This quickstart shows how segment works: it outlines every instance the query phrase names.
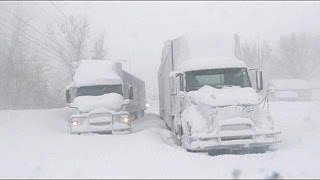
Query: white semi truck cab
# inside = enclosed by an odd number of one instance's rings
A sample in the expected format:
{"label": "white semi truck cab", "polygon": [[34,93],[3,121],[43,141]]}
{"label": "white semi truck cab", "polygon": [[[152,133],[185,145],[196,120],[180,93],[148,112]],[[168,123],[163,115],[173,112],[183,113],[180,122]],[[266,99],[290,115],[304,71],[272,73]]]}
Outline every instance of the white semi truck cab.
{"label": "white semi truck cab", "polygon": [[[161,65],[158,72],[159,83],[160,115],[162,119],[164,119],[168,126],[177,136],[181,140],[182,146],[191,151],[207,151],[217,149],[239,149],[247,147],[269,147],[275,143],[280,142],[277,136],[280,132],[275,129],[271,116],[269,115],[259,107],[259,98],[257,92],[252,86],[247,67],[245,63],[238,58],[236,50],[239,49],[233,39],[209,35],[193,35],[183,36],[166,43],[163,51]],[[258,90],[263,89],[262,80],[262,72],[257,77]]]}
{"label": "white semi truck cab", "polygon": [[122,68],[121,63],[113,61],[97,60],[81,60],[76,66],[75,74],[72,81],[66,89],[66,98],[68,106],[76,109],[76,113],[70,117],[70,131],[72,134],[89,133],[131,133],[131,128],[132,120],[144,116],[145,104],[145,86],[144,82],[132,75],[126,72]]}

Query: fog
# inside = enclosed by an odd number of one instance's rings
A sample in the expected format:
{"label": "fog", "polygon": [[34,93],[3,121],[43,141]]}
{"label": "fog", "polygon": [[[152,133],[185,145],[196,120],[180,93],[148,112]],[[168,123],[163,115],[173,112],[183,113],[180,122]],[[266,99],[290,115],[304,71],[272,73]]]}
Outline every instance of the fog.
{"label": "fog", "polygon": [[[16,20],[9,12],[14,13],[18,11],[23,12],[23,18],[36,29],[44,34],[47,34],[47,25],[65,21],[71,15],[81,15],[86,16],[90,25],[90,35],[84,57],[91,59],[92,46],[90,45],[97,34],[105,31],[105,38],[106,60],[128,60],[122,64],[125,69],[145,81],[148,96],[157,96],[158,87],[157,72],[160,62],[162,48],[166,40],[175,38],[185,33],[199,30],[205,31],[238,33],[242,44],[256,45],[258,34],[262,48],[264,42],[273,49],[274,54],[278,54],[280,36],[292,37],[292,33],[296,33],[298,38],[301,33],[307,36],[318,37],[320,30],[320,2],[195,2],[111,2],[54,2],[54,4],[45,1],[41,2],[24,2],[0,2],[0,16],[9,21]],[[51,70],[50,76],[61,76],[61,67],[54,71],[51,65],[59,68],[58,60],[50,56],[52,58],[42,58],[42,61],[50,62],[47,68]],[[11,30],[4,26],[4,22],[0,20],[0,30],[2,40]],[[27,32],[40,39],[44,39],[39,33],[29,28]],[[68,84],[66,80],[53,89],[64,92],[64,84]],[[298,76],[293,78],[303,78],[316,79],[316,73],[302,77]],[[282,61],[278,66],[277,72],[288,65]],[[310,61],[309,66],[304,68],[306,72],[309,67],[320,68]],[[51,106],[63,106],[64,96],[61,94],[62,101]],[[54,86],[51,80],[44,78],[46,82]],[[290,74],[284,75],[278,74],[289,79]],[[264,67],[268,68],[268,62],[264,62]],[[319,72],[319,69],[312,69],[313,72]],[[254,61],[250,62],[252,66],[256,65]],[[271,56],[265,59],[275,59]],[[313,55],[313,61],[318,61]],[[20,106],[25,109],[30,106]],[[2,108],[16,108],[14,106]],[[300,57],[299,62],[304,61]]]}

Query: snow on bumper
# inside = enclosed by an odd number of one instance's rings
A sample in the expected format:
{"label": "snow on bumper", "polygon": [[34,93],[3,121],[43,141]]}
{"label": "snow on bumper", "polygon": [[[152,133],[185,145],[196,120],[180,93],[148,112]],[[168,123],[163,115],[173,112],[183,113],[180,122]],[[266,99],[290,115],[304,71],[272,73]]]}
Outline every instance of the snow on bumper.
{"label": "snow on bumper", "polygon": [[223,135],[223,134],[215,136],[205,136],[201,137],[197,136],[185,136],[184,138],[184,142],[185,148],[189,150],[200,151],[204,151],[218,149],[236,149],[249,147],[256,146],[269,146],[279,142],[281,141],[277,138],[277,134],[281,134],[280,133],[279,131],[270,131],[268,132],[250,133],[250,132],[231,135]]}
{"label": "snow on bumper", "polygon": [[229,120],[219,121],[219,127],[215,133],[209,134],[198,133],[198,134],[187,135],[183,137],[184,143],[185,148],[190,150],[199,151],[204,151],[218,149],[237,149],[255,146],[270,146],[281,141],[276,136],[281,133],[280,131],[270,130],[262,130],[258,128],[247,118],[234,118]]}
{"label": "snow on bumper", "polygon": [[[70,120],[70,132],[73,133],[110,133],[120,132],[121,131],[129,133],[131,130],[131,121],[127,113],[118,113],[114,114],[109,112],[101,112],[97,113],[90,113],[73,115]],[[127,118],[123,118],[125,115]]]}

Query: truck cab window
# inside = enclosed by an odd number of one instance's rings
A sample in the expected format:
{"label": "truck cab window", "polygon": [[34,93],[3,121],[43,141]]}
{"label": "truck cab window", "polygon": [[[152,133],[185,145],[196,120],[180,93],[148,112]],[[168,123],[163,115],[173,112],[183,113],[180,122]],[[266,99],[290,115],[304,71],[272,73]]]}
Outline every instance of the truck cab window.
{"label": "truck cab window", "polygon": [[204,86],[207,85],[217,88],[221,88],[224,86],[234,86],[247,87],[251,87],[251,85],[248,74],[246,68],[225,68],[227,69],[223,69],[203,70],[186,72],[186,91],[195,91]]}
{"label": "truck cab window", "polygon": [[76,96],[99,96],[104,94],[113,93],[117,93],[121,95],[123,95],[122,89],[122,85],[97,85],[95,86],[87,86],[79,87],[77,90]]}

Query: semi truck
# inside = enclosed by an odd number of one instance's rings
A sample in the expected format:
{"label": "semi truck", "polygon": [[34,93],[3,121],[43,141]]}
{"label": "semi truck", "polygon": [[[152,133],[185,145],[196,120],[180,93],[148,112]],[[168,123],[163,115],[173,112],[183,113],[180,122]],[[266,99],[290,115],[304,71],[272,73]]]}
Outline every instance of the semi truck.
{"label": "semi truck", "polygon": [[[186,150],[191,151],[232,150],[250,148],[267,150],[271,146],[281,141],[278,136],[281,132],[275,129],[272,117],[263,109],[259,105],[261,102],[257,93],[263,89],[262,71],[255,69],[248,69],[245,63],[241,59],[239,36],[235,34],[231,35],[216,35],[213,33],[190,33],[171,40],[166,41],[162,51],[161,62],[158,72],[159,102],[160,117],[165,121],[168,127],[176,136],[180,140],[181,144]],[[250,79],[248,70],[256,72],[254,78]],[[251,86],[254,83],[256,87]]]}
{"label": "semi truck", "polygon": [[68,107],[76,109],[76,113],[70,117],[70,131],[72,134],[89,133],[130,133],[132,121],[143,116],[146,109],[146,105],[145,82],[122,69],[122,64],[116,61],[96,60],[82,60],[78,63],[74,64],[75,71],[71,82],[66,88],[66,99]]}

